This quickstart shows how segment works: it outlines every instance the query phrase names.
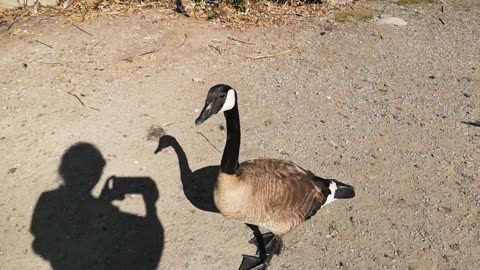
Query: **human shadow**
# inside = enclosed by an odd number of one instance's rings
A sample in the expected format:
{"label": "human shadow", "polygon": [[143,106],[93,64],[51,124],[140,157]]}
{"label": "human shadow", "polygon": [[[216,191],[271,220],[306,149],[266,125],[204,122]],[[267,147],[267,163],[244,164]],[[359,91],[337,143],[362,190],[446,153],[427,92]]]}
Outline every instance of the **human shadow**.
{"label": "human shadow", "polygon": [[[140,269],[145,270],[157,268],[163,250],[164,240],[163,228],[157,215],[155,203],[159,197],[159,193],[154,181],[148,177],[132,177],[120,178],[113,176],[108,179],[98,199],[90,193],[100,179],[106,163],[100,152],[94,145],[86,143],[77,143],[66,150],[63,155],[59,169],[59,173],[63,180],[63,184],[57,189],[45,192],[40,197],[35,207],[30,230],[34,237],[32,245],[34,252],[50,262],[52,268],[56,270],[97,269]],[[144,217],[123,212],[111,204],[113,200],[123,199],[126,194],[141,194],[145,205],[146,213]]]}
{"label": "human shadow", "polygon": [[214,202],[213,193],[220,166],[208,166],[197,170],[193,172],[190,168],[187,157],[183,149],[175,138],[169,135],[164,135],[159,140],[159,144],[155,152],[155,154],[168,147],[172,147],[177,154],[184,194],[191,204],[197,208],[204,211],[218,213],[219,212]]}

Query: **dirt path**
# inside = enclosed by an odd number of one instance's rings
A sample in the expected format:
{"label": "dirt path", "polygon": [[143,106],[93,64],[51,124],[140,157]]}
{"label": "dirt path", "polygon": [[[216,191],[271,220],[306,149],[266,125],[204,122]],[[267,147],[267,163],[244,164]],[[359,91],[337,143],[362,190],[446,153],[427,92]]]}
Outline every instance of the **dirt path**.
{"label": "dirt path", "polygon": [[[19,23],[0,33],[0,146],[2,182],[0,204],[0,264],[3,269],[51,269],[48,259],[60,266],[71,263],[73,269],[109,269],[110,264],[122,269],[113,252],[99,255],[94,265],[86,265],[71,256],[79,253],[93,259],[100,249],[89,250],[84,247],[100,246],[132,256],[145,234],[134,235],[125,242],[104,242],[115,235],[143,226],[157,230],[163,250],[151,250],[147,257],[137,257],[139,269],[148,269],[159,258],[159,269],[237,269],[243,254],[252,254],[255,248],[246,241],[252,236],[246,226],[225,220],[221,215],[196,209],[184,195],[176,153],[170,148],[154,155],[159,139],[147,136],[152,126],[158,126],[176,138],[185,152],[192,170],[218,164],[222,155],[197,132],[204,134],[216,148],[222,149],[225,137],[220,116],[196,128],[194,122],[209,87],[218,83],[228,83],[239,91],[242,128],[241,160],[263,157],[290,159],[322,176],[334,178],[356,186],[357,196],[354,200],[337,202],[321,211],[297,231],[287,236],[283,253],[272,261],[272,269],[479,269],[480,239],[480,129],[460,122],[480,120],[480,7],[475,0],[447,4],[443,14],[439,5],[401,8],[393,4],[369,3],[369,8],[404,19],[409,25],[402,27],[379,24],[373,21],[338,24],[329,18],[300,18],[295,25],[263,28],[240,32],[154,10],[138,15],[100,18],[80,26],[87,34],[58,18],[39,18]],[[98,148],[106,163],[100,180],[90,196],[78,197],[59,187],[68,178],[59,176],[58,171],[64,151],[77,142],[87,142]],[[141,196],[129,196],[118,204],[121,212],[96,200],[110,175],[152,178],[159,192],[155,206],[157,217],[152,218]],[[284,56],[255,60],[244,57],[265,55],[297,47]],[[229,36],[255,44],[251,45],[231,40]]]}

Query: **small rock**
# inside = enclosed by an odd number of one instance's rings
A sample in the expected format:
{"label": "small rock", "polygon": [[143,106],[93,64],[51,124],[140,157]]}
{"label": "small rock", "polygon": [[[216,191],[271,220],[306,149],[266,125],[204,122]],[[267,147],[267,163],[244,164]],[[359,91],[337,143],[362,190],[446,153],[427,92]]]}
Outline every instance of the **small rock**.
{"label": "small rock", "polygon": [[452,244],[448,246],[450,247],[450,248],[455,251],[458,251],[460,248],[459,244]]}
{"label": "small rock", "polygon": [[192,78],[192,81],[196,83],[204,84],[204,80],[201,78]]}
{"label": "small rock", "polygon": [[329,230],[329,235],[328,233],[327,238],[335,238],[339,233],[337,229],[332,225],[330,225]]}
{"label": "small rock", "polygon": [[16,172],[17,168],[13,167],[14,168],[10,168],[8,171],[8,174],[12,174]]}
{"label": "small rock", "polygon": [[382,24],[386,24],[400,26],[406,26],[407,24],[408,23],[404,20],[400,18],[396,17],[386,17],[378,20],[378,23]]}

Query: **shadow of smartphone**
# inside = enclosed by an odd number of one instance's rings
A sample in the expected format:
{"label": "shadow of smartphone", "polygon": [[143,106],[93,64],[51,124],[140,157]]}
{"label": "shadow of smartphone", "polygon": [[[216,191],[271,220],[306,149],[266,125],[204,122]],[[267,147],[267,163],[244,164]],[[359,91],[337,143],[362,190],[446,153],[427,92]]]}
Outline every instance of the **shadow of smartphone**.
{"label": "shadow of smartphone", "polygon": [[147,177],[124,177],[110,176],[107,180],[102,190],[100,195],[100,199],[105,201],[109,203],[115,200],[121,200],[125,199],[125,195],[130,194],[135,194],[142,195],[148,213],[150,209],[155,209],[155,203],[159,197],[159,193],[155,183],[151,178]]}

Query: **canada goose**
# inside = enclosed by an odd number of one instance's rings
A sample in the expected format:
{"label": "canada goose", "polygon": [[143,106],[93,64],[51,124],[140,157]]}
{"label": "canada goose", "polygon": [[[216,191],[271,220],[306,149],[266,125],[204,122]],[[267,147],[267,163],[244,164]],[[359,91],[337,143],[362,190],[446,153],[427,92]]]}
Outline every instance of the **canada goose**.
{"label": "canada goose", "polygon": [[[316,214],[319,209],[337,199],[344,199],[353,198],[355,194],[353,187],[332,179],[323,179],[289,161],[274,159],[259,159],[247,161],[239,164],[240,137],[240,124],[236,90],[227,85],[221,84],[210,87],[203,109],[195,122],[197,126],[201,124],[214,114],[223,112],[226,119],[227,133],[226,143],[221,161],[220,170],[214,190],[214,201],[221,214],[228,219],[242,222],[252,229],[255,237],[254,243],[258,246],[259,257],[249,256],[244,255],[240,269],[266,269],[273,254],[279,254],[282,246],[282,237]],[[258,226],[268,229],[272,232],[262,235]]]}

